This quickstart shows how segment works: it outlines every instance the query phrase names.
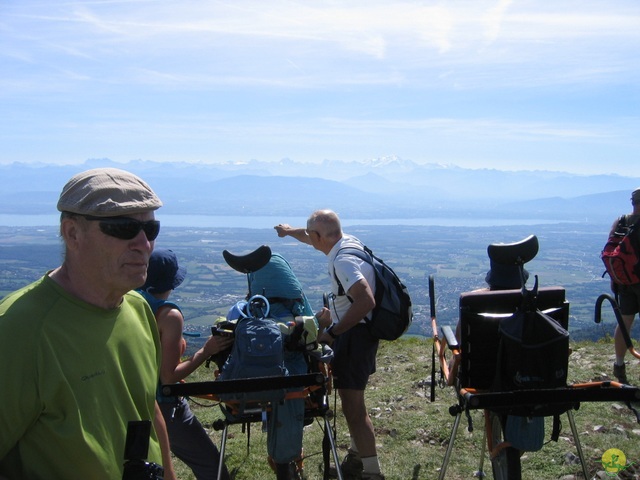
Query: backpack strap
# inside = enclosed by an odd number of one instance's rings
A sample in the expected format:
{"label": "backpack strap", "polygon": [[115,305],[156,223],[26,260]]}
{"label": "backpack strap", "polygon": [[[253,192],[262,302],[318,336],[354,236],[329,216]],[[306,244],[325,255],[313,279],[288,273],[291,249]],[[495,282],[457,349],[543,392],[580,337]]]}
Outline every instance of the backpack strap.
{"label": "backpack strap", "polygon": [[[336,254],[335,258],[344,250],[351,250],[351,252],[344,252],[357,257],[364,261],[373,267],[372,252],[369,248],[363,245],[363,251],[356,247],[350,246],[340,248]],[[338,292],[337,296],[346,296],[351,304],[353,302],[352,298],[349,296],[339,280],[335,271],[335,265],[333,271],[333,275],[337,283],[338,287]],[[368,316],[364,316],[364,320],[368,322],[370,320]]]}
{"label": "backpack strap", "polygon": [[338,287],[338,291],[337,296],[347,296],[350,301],[352,301],[351,299],[346,292],[335,272],[335,267],[333,271],[334,279],[336,280]]}
{"label": "backpack strap", "polygon": [[[351,252],[344,252],[346,253],[355,256],[359,258],[373,267],[372,251],[367,247],[363,245],[363,250],[360,250],[359,248],[351,246],[343,247],[337,251],[335,259],[343,250],[351,250]],[[352,303],[351,297],[349,297],[338,278],[335,271],[335,266],[333,272],[334,277],[338,285],[338,292],[337,296],[342,296],[346,295]]]}
{"label": "backpack strap", "polygon": [[[341,252],[345,250],[350,250],[353,252],[344,252],[357,257],[369,264],[373,265],[372,261],[367,255],[369,249],[365,246],[363,246],[364,250],[360,250],[358,247],[347,246],[339,249],[335,256],[334,261]],[[346,291],[339,280],[335,271],[335,265],[333,268],[333,275],[338,285],[338,292],[337,296],[347,296],[352,303],[351,298],[347,295]]]}
{"label": "backpack strap", "polygon": [[155,315],[160,308],[164,306],[169,306],[176,309],[182,313],[180,307],[175,303],[171,301],[159,299],[154,296],[150,293],[144,290],[137,290],[137,292],[141,294],[146,300],[151,308],[154,314]]}
{"label": "backpack strap", "polygon": [[628,229],[631,234],[631,231],[635,229],[637,222],[630,223],[629,219],[630,215],[628,214],[624,214],[619,218],[618,222],[618,226],[621,227],[628,228]]}
{"label": "backpack strap", "polygon": [[624,215],[620,216],[618,220],[618,228],[623,227],[628,227],[628,217],[625,213]]}
{"label": "backpack strap", "polygon": [[636,225],[638,221],[631,223],[630,224],[629,219],[630,215],[624,214],[619,218],[617,226],[615,230],[621,234],[626,231],[625,235],[630,237],[632,245],[634,246],[637,251],[640,250],[640,240],[636,232]]}

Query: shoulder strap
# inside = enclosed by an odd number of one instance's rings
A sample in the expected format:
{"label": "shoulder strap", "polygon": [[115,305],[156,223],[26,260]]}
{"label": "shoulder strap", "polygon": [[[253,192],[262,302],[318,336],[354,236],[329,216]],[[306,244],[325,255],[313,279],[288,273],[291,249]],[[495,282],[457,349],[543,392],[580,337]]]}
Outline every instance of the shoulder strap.
{"label": "shoulder strap", "polygon": [[154,314],[155,315],[160,308],[166,305],[176,309],[182,312],[180,308],[176,303],[166,300],[159,299],[155,297],[151,294],[147,292],[142,290],[137,291],[142,294],[149,304]]}
{"label": "shoulder strap", "polygon": [[629,215],[625,214],[620,217],[616,230],[623,234],[624,231],[624,235],[629,237],[636,242],[640,240],[635,232],[636,228],[637,221],[632,223],[629,222]]}
{"label": "shoulder strap", "polygon": [[[373,263],[371,257],[371,250],[367,247],[363,245],[364,250],[360,250],[359,248],[351,246],[344,247],[340,248],[336,254],[335,258],[344,250],[351,250],[351,252],[345,252],[345,253],[353,255],[372,265]],[[335,272],[335,266],[333,272],[334,277],[338,285],[338,296],[346,295],[349,299],[351,301],[342,285],[337,276]]]}
{"label": "shoulder strap", "polygon": [[345,247],[341,247],[336,254],[336,259],[340,252],[346,250],[350,250],[350,252],[344,252],[357,257],[369,264],[373,266],[372,254],[371,250],[364,246],[362,250],[356,247],[349,246]]}
{"label": "shoulder strap", "polygon": [[620,217],[618,221],[618,226],[627,227],[628,225],[628,216],[625,214],[621,216]]}

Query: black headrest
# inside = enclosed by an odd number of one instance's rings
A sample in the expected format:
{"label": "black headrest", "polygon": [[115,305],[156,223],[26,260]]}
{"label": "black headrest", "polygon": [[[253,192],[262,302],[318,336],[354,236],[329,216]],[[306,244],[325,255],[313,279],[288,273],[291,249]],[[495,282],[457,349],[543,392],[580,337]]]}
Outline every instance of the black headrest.
{"label": "black headrest", "polygon": [[245,255],[235,255],[226,250],[222,252],[224,258],[227,264],[232,268],[242,273],[252,273],[264,267],[268,263],[271,258],[272,253],[270,247],[266,245],[262,245],[255,250]]}
{"label": "black headrest", "polygon": [[535,235],[531,235],[517,242],[505,244],[501,243],[497,244],[490,244],[487,249],[489,258],[496,263],[506,265],[522,265],[533,259],[537,254],[539,247],[538,239]]}

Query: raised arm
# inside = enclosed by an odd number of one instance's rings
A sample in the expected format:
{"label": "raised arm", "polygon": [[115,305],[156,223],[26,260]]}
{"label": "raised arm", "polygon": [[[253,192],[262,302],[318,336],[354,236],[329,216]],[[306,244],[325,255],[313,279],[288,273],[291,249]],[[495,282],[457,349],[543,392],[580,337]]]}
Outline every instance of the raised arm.
{"label": "raised arm", "polygon": [[310,237],[308,236],[305,228],[297,227],[292,227],[287,224],[279,224],[274,227],[279,237],[283,237],[290,236],[303,243],[311,245]]}

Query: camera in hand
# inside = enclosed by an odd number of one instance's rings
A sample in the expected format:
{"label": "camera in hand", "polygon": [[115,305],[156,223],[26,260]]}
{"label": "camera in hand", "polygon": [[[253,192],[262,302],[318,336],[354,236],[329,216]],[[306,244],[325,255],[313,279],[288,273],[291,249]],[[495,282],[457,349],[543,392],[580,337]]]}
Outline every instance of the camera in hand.
{"label": "camera in hand", "polygon": [[229,337],[233,337],[235,332],[236,322],[234,321],[225,320],[221,321],[218,321],[215,325],[211,327],[211,332],[213,336],[217,335]]}
{"label": "camera in hand", "polygon": [[163,480],[164,476],[164,471],[163,467],[155,463],[146,461],[148,455],[148,451],[151,428],[151,421],[129,421],[128,426],[124,456],[125,460],[124,469],[122,480]]}
{"label": "camera in hand", "polygon": [[[236,322],[225,320],[216,323],[215,325],[211,327],[211,333],[213,336],[234,337],[235,333]],[[231,351],[231,346],[229,348],[211,356],[207,360],[205,366],[209,367],[210,363],[214,362],[220,369],[225,362]]]}

